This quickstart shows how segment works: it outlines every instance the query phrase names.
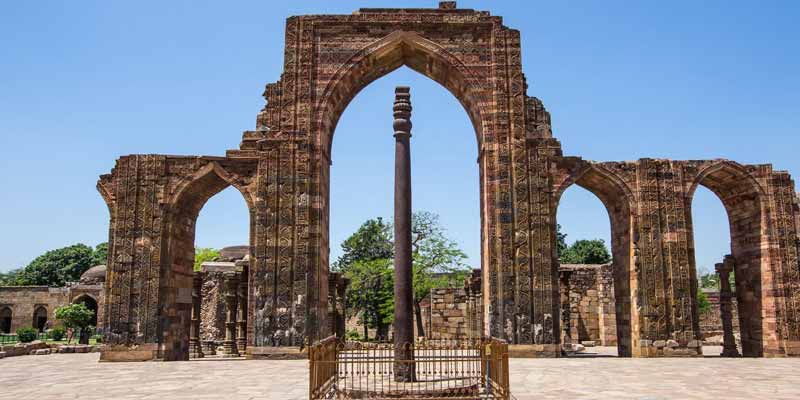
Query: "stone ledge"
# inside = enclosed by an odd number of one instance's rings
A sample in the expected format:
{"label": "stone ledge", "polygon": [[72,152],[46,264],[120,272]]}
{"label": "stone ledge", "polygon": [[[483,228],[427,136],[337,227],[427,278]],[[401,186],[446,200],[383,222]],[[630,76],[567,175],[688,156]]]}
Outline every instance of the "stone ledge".
{"label": "stone ledge", "polygon": [[685,344],[681,344],[674,340],[658,340],[654,341],[648,340],[641,340],[638,347],[634,346],[632,356],[636,358],[680,357],[703,357],[701,342],[697,340],[692,340]]}
{"label": "stone ledge", "polygon": [[245,357],[248,359],[259,359],[282,360],[292,360],[307,359],[308,357],[307,348],[301,351],[299,347],[291,346],[286,346],[284,347],[247,347]]}
{"label": "stone ledge", "polygon": [[508,345],[509,353],[509,358],[556,358],[561,356],[561,345],[557,344],[536,344],[530,345],[524,344]]}
{"label": "stone ledge", "polygon": [[100,353],[100,357],[99,362],[133,362],[152,361],[157,359],[158,353],[156,345],[148,344],[150,345],[128,346],[106,346]]}

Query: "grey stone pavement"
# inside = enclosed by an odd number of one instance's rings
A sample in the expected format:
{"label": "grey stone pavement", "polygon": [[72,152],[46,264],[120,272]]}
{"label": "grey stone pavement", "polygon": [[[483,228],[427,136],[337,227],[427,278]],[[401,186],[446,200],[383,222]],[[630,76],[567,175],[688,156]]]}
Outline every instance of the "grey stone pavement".
{"label": "grey stone pavement", "polygon": [[[0,360],[0,399],[121,399],[173,399],[177,400],[200,399],[307,399],[308,382],[307,361],[228,361],[212,360],[168,363],[160,362],[136,363],[98,363],[98,353],[14,357]],[[576,357],[557,359],[514,359],[510,361],[512,394],[519,400],[552,399],[800,399],[800,359],[724,359],[720,358],[666,359],[623,359],[601,356],[611,352],[607,348],[592,348],[600,357]],[[718,354],[718,349],[705,348],[705,354]]]}

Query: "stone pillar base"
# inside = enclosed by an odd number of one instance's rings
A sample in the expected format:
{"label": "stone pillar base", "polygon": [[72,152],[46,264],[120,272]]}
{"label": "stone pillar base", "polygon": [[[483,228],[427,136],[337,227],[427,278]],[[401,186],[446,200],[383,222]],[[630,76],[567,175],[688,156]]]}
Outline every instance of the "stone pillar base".
{"label": "stone pillar base", "polygon": [[722,357],[741,357],[741,354],[739,353],[738,349],[735,348],[731,349],[724,348],[720,355]]}
{"label": "stone pillar base", "polygon": [[561,357],[561,344],[512,344],[508,346],[509,352],[509,358],[554,358]]}
{"label": "stone pillar base", "polygon": [[237,346],[236,341],[231,340],[233,341],[225,341],[223,344],[224,352],[223,350],[223,355],[227,357],[239,357],[240,355]]}
{"label": "stone pillar base", "polygon": [[129,346],[121,345],[105,345],[101,351],[99,362],[133,362],[152,361],[158,359],[158,346],[154,344],[144,344],[142,345]]}
{"label": "stone pillar base", "polygon": [[200,342],[199,341],[190,339],[189,345],[190,351],[190,358],[204,358],[204,353]]}
{"label": "stone pillar base", "polygon": [[702,341],[698,340],[692,340],[685,344],[681,344],[673,340],[640,340],[638,347],[634,345],[632,357],[641,358],[670,357],[702,357]]}

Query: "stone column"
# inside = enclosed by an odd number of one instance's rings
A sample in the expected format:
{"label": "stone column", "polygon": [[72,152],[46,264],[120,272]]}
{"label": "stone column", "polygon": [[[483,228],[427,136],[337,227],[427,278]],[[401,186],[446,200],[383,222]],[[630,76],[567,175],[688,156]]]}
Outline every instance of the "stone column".
{"label": "stone column", "polygon": [[225,272],[223,276],[223,285],[227,308],[226,313],[226,329],[225,340],[223,344],[225,356],[239,356],[236,340],[236,322],[238,289],[239,281],[237,272]]}
{"label": "stone column", "polygon": [[736,344],[733,330],[732,311],[732,303],[731,305],[732,294],[730,282],[730,274],[734,267],[734,260],[732,256],[726,255],[723,263],[719,263],[714,266],[719,277],[720,287],[719,300],[720,314],[723,330],[723,350],[721,354],[722,357],[740,357]]}
{"label": "stone column", "polygon": [[248,284],[247,267],[240,274],[238,289],[238,312],[237,329],[238,335],[236,340],[239,353],[240,352],[244,352],[247,344],[247,307],[248,303],[247,300]]}
{"label": "stone column", "polygon": [[192,297],[192,308],[190,332],[189,346],[190,354],[190,358],[203,358],[204,355],[200,338],[201,309],[202,301],[202,290],[204,274],[201,272],[195,272],[193,276]]}
{"label": "stone column", "polygon": [[410,119],[411,115],[410,91],[409,87],[396,87],[393,111],[394,118],[395,156],[394,208],[394,293],[395,297],[394,330],[395,360],[404,360],[408,362],[395,362],[394,369],[395,380],[399,382],[415,381],[415,369],[412,361],[414,356],[413,351],[414,335],[413,320],[412,264],[411,243],[412,207],[411,203],[410,142],[412,124]]}

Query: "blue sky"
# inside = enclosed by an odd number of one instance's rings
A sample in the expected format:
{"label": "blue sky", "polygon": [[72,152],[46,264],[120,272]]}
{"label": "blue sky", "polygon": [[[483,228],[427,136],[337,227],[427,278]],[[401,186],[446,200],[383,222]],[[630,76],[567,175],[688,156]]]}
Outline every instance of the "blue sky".
{"label": "blue sky", "polygon": [[[0,12],[0,161],[1,271],[22,266],[44,251],[78,242],[94,245],[107,239],[108,211],[94,187],[98,175],[108,172],[119,155],[138,153],[223,155],[226,149],[237,148],[242,130],[253,129],[264,83],[276,81],[282,68],[284,18],[295,14],[349,13],[360,7],[436,7],[436,1],[381,1],[126,2],[50,1],[4,3]],[[773,163],[776,168],[799,174],[800,78],[800,2],[729,2],[725,1],[605,2],[461,1],[459,6],[491,11],[522,32],[523,64],[532,94],[542,99],[553,116],[554,134],[561,140],[565,154],[603,161],[658,157],[681,159],[729,158],[744,163]],[[336,131],[333,150],[331,214],[332,259],[339,255],[338,244],[366,218],[391,215],[392,165],[391,104],[394,85],[410,85],[415,109],[412,147],[415,208],[438,213],[451,236],[460,242],[474,266],[479,265],[479,233],[476,143],[467,115],[453,97],[435,82],[403,68],[375,82],[360,93],[346,110]],[[214,247],[247,242],[248,221],[244,201],[230,188],[209,201],[198,220],[196,245]],[[698,265],[707,268],[729,251],[728,225],[721,203],[708,191],[698,191],[693,205]],[[569,239],[609,237],[608,217],[598,199],[574,186],[565,194],[557,216]]]}

